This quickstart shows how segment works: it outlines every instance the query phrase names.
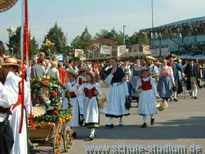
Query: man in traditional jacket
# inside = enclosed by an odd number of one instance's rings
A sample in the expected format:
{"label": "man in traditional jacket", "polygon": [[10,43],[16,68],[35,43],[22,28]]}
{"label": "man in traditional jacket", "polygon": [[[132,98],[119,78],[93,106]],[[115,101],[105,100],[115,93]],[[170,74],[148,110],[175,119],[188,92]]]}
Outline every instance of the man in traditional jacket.
{"label": "man in traditional jacket", "polygon": [[187,88],[187,90],[191,90],[191,98],[197,99],[197,85],[200,89],[201,88],[200,83],[201,82],[199,82],[202,76],[201,75],[200,69],[198,64],[194,64],[194,60],[193,59],[189,59],[184,71],[185,75],[186,79],[187,78],[186,82]]}

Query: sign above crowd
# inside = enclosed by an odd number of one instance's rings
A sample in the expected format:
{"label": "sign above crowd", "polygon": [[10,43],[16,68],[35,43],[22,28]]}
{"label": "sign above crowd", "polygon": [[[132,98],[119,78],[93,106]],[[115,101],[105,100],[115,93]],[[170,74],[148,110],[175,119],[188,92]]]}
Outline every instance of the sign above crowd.
{"label": "sign above crowd", "polygon": [[169,48],[155,48],[157,49],[152,49],[150,50],[151,56],[157,57],[158,56],[168,56],[170,53]]}
{"label": "sign above crowd", "polygon": [[117,47],[117,56],[121,56],[127,54],[128,52],[127,47],[126,49],[126,45],[121,45]]}
{"label": "sign above crowd", "polygon": [[111,54],[112,50],[112,47],[111,46],[101,45],[100,52],[102,54]]}
{"label": "sign above crowd", "polygon": [[81,60],[85,60],[85,56],[86,57],[84,53],[84,50],[82,49],[75,49],[75,57],[81,58],[79,59]]}
{"label": "sign above crowd", "polygon": [[57,54],[56,57],[58,60],[58,62],[65,62],[66,56],[65,54]]}
{"label": "sign above crowd", "polygon": [[0,0],[0,13],[6,11],[16,4],[16,2],[19,0]]}

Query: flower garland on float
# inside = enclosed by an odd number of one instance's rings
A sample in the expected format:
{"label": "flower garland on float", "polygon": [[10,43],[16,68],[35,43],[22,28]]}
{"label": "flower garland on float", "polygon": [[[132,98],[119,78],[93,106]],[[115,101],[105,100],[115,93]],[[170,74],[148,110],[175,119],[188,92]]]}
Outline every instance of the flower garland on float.
{"label": "flower garland on float", "polygon": [[46,122],[47,123],[50,122],[63,124],[71,120],[72,117],[71,112],[71,108],[69,108],[66,110],[61,109],[61,100],[62,94],[60,91],[56,91],[55,88],[56,87],[58,86],[65,90],[65,97],[69,99],[70,99],[69,92],[63,84],[58,81],[55,77],[49,76],[45,76],[47,77],[37,77],[31,80],[32,90],[36,91],[40,89],[40,88],[44,88],[45,90],[49,92],[51,101],[51,103],[53,107],[52,109],[47,110],[45,114],[38,116],[37,116],[33,118],[35,126],[37,123],[38,125],[42,123],[43,125],[44,127]]}

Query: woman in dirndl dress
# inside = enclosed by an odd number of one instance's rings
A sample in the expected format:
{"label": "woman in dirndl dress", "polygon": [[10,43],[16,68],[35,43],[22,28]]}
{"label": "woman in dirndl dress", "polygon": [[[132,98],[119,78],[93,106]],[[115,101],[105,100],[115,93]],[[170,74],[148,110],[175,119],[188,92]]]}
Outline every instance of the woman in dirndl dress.
{"label": "woman in dirndl dress", "polygon": [[101,87],[99,83],[97,82],[96,81],[96,74],[93,74],[95,73],[88,71],[90,72],[86,72],[86,79],[87,83],[83,83],[80,88],[84,93],[85,94],[84,107],[84,112],[85,126],[89,129],[91,129],[90,135],[85,139],[88,141],[92,140],[96,137],[96,133],[95,132],[96,128],[99,128],[100,124],[99,126],[100,119],[98,103],[97,98],[98,95],[102,95]]}
{"label": "woman in dirndl dress", "polygon": [[162,66],[159,69],[159,96],[164,100],[162,101],[167,101],[170,97],[171,99],[172,93],[172,87],[176,86],[175,85],[174,77],[173,75],[173,71],[172,67],[168,66],[167,64],[167,60],[164,59],[162,62]]}
{"label": "woman in dirndl dress", "polygon": [[137,82],[140,77],[140,71],[141,71],[143,67],[141,66],[140,61],[141,60],[137,59],[135,60],[135,64],[132,65],[131,70],[131,76],[132,90],[133,88],[132,94],[132,98],[136,99],[136,100],[138,104],[139,96],[139,95],[136,90],[136,86]]}
{"label": "woman in dirndl dress", "polygon": [[72,117],[71,121],[66,124],[69,125],[72,129],[73,130],[73,134],[72,135],[74,139],[75,137],[76,139],[77,135],[74,128],[77,127],[79,127],[79,112],[80,114],[79,107],[77,97],[77,88],[78,84],[76,79],[78,74],[73,71],[67,71],[67,81],[68,81],[65,86],[66,86],[66,87],[69,91],[70,98],[69,102],[65,95],[63,102],[63,109],[68,109],[70,105],[71,107],[72,105]]}
{"label": "woman in dirndl dress", "polygon": [[128,115],[129,115],[129,111],[125,106],[126,99],[128,99],[129,94],[128,87],[126,82],[123,82],[123,79],[125,75],[122,69],[123,68],[118,67],[117,62],[115,59],[111,59],[110,61],[110,65],[113,67],[108,70],[109,74],[105,81],[109,86],[108,99],[108,103],[105,109],[102,110],[102,114],[103,112],[107,118],[108,116],[110,119],[109,123],[105,126],[111,128],[115,127],[114,126],[114,118],[119,118],[119,126],[123,126],[123,124],[122,117]]}
{"label": "woman in dirndl dress", "polygon": [[137,82],[136,90],[140,93],[139,97],[138,114],[142,116],[143,116],[143,125],[140,127],[145,128],[147,127],[147,115],[151,115],[151,125],[154,125],[154,114],[158,113],[157,112],[156,103],[157,90],[156,85],[156,80],[149,76],[149,72],[148,69],[142,69],[140,75],[141,73],[141,77]]}

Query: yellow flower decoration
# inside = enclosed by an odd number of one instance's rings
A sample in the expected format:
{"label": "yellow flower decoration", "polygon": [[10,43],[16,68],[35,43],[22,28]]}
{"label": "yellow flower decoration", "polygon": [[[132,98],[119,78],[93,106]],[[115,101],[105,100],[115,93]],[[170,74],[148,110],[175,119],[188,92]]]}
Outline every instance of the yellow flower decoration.
{"label": "yellow flower decoration", "polygon": [[46,40],[43,44],[42,42],[42,46],[46,47],[50,47],[54,46],[54,42],[53,44],[50,40],[46,39]]}

